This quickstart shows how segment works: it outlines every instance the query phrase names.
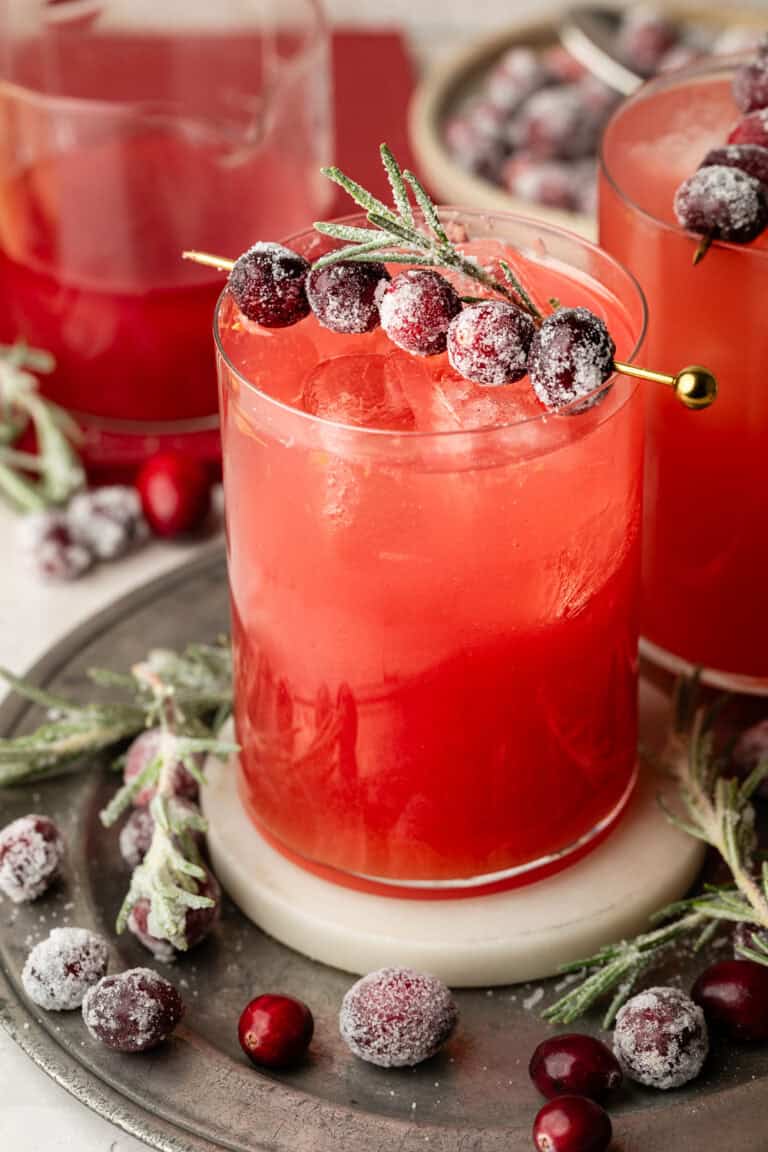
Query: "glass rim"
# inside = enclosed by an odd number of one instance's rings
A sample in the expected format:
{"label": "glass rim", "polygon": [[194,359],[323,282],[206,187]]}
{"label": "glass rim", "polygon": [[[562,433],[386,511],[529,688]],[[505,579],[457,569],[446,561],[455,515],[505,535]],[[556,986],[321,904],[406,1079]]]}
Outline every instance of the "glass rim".
{"label": "glass rim", "polygon": [[[402,442],[437,441],[446,442],[448,438],[493,436],[517,428],[539,424],[564,417],[573,418],[575,408],[588,408],[588,401],[602,392],[611,390],[620,372],[615,372],[591,392],[556,412],[544,409],[539,413],[499,424],[467,429],[417,430],[400,430],[348,424],[306,412],[266,392],[241,372],[232,361],[222,343],[220,318],[223,305],[229,294],[226,284],[216,303],[213,320],[213,332],[217,355],[242,386],[272,407],[306,423],[311,427],[332,428],[350,434]],[[520,224],[576,243],[580,247],[593,253],[623,275],[639,299],[642,319],[634,346],[624,362],[632,364],[645,339],[648,326],[648,307],[644,292],[636,276],[628,268],[598,245],[575,232],[517,213],[464,208],[442,204],[437,206],[441,214],[453,213],[460,216]],[[312,228],[305,228],[288,236],[280,242],[287,245],[301,237],[311,234]],[[335,223],[358,221],[366,214],[358,212],[334,218]],[[617,410],[608,415],[609,420],[621,409],[637,386],[637,380],[630,380],[632,388]]]}
{"label": "glass rim", "polygon": [[[676,223],[664,220],[643,208],[634,198],[627,193],[609,166],[606,154],[606,144],[609,134],[619,123],[626,112],[642,101],[653,97],[658,91],[666,91],[701,76],[726,73],[752,58],[752,53],[740,53],[729,55],[704,58],[685,67],[655,76],[644,83],[635,93],[621,102],[611,117],[601,137],[598,155],[600,172],[622,202],[635,213],[651,223],[660,230],[682,237],[696,236]],[[721,240],[714,240],[711,246],[729,251],[735,251],[753,258],[768,258],[768,249],[757,249]]]}
{"label": "glass rim", "polygon": [[[90,114],[103,114],[132,116],[138,114],[156,113],[166,107],[163,101],[137,99],[125,100],[112,100],[101,97],[76,96],[48,93],[38,88],[19,83],[7,78],[0,69],[0,87],[13,96],[18,101],[23,100],[29,105],[63,109]],[[311,40],[312,46],[328,33],[329,25],[321,0],[301,0],[313,18]],[[291,63],[296,71],[304,65],[307,53],[304,47],[298,57],[299,65],[294,58]],[[216,31],[215,27],[205,29],[207,35],[215,35]],[[179,34],[171,27],[170,32],[174,35]],[[227,31],[222,24],[221,33]],[[156,29],[156,33],[160,34],[164,30]]]}

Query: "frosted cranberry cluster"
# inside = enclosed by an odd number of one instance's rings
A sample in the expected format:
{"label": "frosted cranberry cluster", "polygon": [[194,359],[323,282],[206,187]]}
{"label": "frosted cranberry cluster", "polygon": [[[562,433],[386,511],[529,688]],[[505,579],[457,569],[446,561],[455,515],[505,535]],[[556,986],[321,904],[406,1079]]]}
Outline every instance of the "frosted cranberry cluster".
{"label": "frosted cranberry cluster", "polygon": [[742,66],[734,77],[733,92],[736,103],[744,115],[731,132],[725,146],[711,150],[704,158],[697,172],[682,183],[675,194],[674,209],[678,221],[684,228],[712,239],[719,239],[738,244],[750,243],[768,228],[768,37],[758,47],[755,58]]}
{"label": "frosted cranberry cluster", "polygon": [[528,374],[535,393],[546,409],[556,412],[599,391],[612,374],[615,345],[603,320],[585,308],[560,308],[541,320],[512,302],[495,298],[464,304],[453,284],[436,270],[412,267],[392,277],[381,262],[342,261],[315,269],[300,255],[276,243],[257,243],[235,262],[228,281],[233,299],[246,318],[266,328],[282,328],[298,322],[312,311],[321,325],[342,335],[363,334],[380,325],[393,343],[411,354],[428,357],[446,352],[452,368],[463,377],[486,388],[510,384]]}

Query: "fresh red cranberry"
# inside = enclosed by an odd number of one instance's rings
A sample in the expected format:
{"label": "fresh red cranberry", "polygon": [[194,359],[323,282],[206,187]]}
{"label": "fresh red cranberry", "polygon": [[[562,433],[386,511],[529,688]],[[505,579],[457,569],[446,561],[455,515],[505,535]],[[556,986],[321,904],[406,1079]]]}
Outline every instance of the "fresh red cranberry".
{"label": "fresh red cranberry", "polygon": [[738,244],[751,242],[768,226],[768,201],[765,190],[759,181],[737,168],[720,165],[711,165],[700,169],[680,185],[675,195],[674,206],[676,217],[681,226],[691,231]]}
{"label": "fresh red cranberry", "polygon": [[383,968],[362,978],[348,990],[343,1000],[339,1021],[341,1035],[352,1052],[361,1059],[383,1067],[413,1066],[433,1056],[443,1045],[454,1029],[458,1016],[457,1007],[447,987],[436,977],[407,968]]}
{"label": "fresh red cranberry", "polygon": [[752,144],[768,148],[768,109],[762,109],[750,113],[743,117],[731,132],[727,142],[731,144]]}
{"label": "fresh red cranberry", "polygon": [[519,380],[526,374],[528,353],[535,331],[535,326],[530,316],[514,305],[498,300],[489,300],[467,306],[450,322],[447,340],[448,357],[452,367],[467,379],[485,386],[499,386]]}
{"label": "fresh red cranberry", "polygon": [[664,1090],[678,1087],[695,1078],[701,1070],[708,1052],[708,1036],[704,1015],[700,1007],[679,989],[668,987],[658,987],[646,990],[634,996],[619,1010],[614,1031],[614,1052],[627,1076],[643,1085]]}
{"label": "fresh red cranberry", "polygon": [[565,1095],[552,1100],[541,1108],[535,1119],[533,1127],[533,1140],[538,1152],[606,1152],[612,1137],[612,1126],[609,1116],[600,1105],[585,1097],[574,1095]]}
{"label": "fresh red cranberry", "polygon": [[760,1042],[768,1040],[768,967],[745,959],[723,960],[713,965],[700,975],[692,989],[692,998],[702,1008],[709,1022],[735,1040],[750,1042]]}
{"label": "fresh red cranberry", "polygon": [[54,581],[69,581],[77,579],[91,569],[95,561],[94,554],[88,545],[76,535],[69,523],[65,511],[44,511],[24,516],[19,525],[19,539],[20,547],[34,569],[43,579]]}
{"label": "fresh red cranberry", "polygon": [[615,345],[604,321],[585,307],[559,309],[544,320],[534,337],[530,349],[528,367],[531,383],[538,398],[549,410],[556,411],[594,393],[612,375]]}
{"label": "fresh red cranberry", "polygon": [[181,997],[173,984],[153,971],[145,968],[134,968],[115,975],[105,977],[87,991],[82,1004],[83,1019],[90,1034],[111,1049],[122,1052],[141,1052],[157,1046],[171,1034],[183,1016],[184,1006]]}
{"label": "fresh red cranberry", "polygon": [[678,42],[680,33],[676,24],[653,9],[641,5],[627,9],[619,34],[617,46],[619,54],[631,67],[643,76],[648,77],[656,72],[662,59]]}
{"label": "fresh red cranberry", "polygon": [[411,269],[401,273],[384,285],[379,298],[379,307],[381,324],[388,337],[398,346],[412,353],[429,356],[445,351],[449,324],[462,308],[461,300],[452,285],[437,272],[423,269]]}
{"label": "fresh red cranberry", "polygon": [[758,58],[741,66],[735,74],[733,82],[733,94],[737,105],[745,114],[768,108],[768,56],[761,54]]}
{"label": "fresh red cranberry", "polygon": [[596,148],[601,121],[585,103],[578,83],[540,89],[526,100],[510,128],[511,140],[515,147],[537,160],[576,160],[591,154]]}
{"label": "fresh red cranberry", "polygon": [[[162,728],[152,728],[144,731],[132,741],[126,754],[123,774],[124,782],[129,783],[137,777],[159,756],[163,739]],[[187,769],[182,761],[177,761],[171,770],[173,795],[192,801],[197,801],[199,790],[197,780]],[[156,793],[157,783],[144,785],[133,799],[134,805],[141,807],[148,806]],[[202,758],[196,757],[196,763],[202,768]]]}
{"label": "fresh red cranberry", "polygon": [[[218,883],[211,872],[207,871],[206,880],[199,882],[198,894],[202,896],[209,897],[214,901],[213,905],[201,908],[191,908],[186,911],[184,934],[187,950],[196,946],[209,934],[218,921],[220,915],[221,893]],[[178,953],[176,948],[168,940],[153,935],[149,930],[150,900],[144,897],[139,899],[130,912],[127,923],[128,929],[155,958],[163,962],[170,962]]]}
{"label": "fresh red cranberry", "polygon": [[64,853],[64,842],[55,823],[46,816],[32,814],[17,819],[0,830],[0,890],[14,903],[30,902],[36,899],[46,891],[58,876]]}
{"label": "fresh red cranberry", "polygon": [[565,1094],[584,1096],[597,1101],[602,1101],[620,1086],[623,1078],[620,1066],[615,1056],[602,1042],[592,1036],[580,1034],[566,1034],[546,1039],[538,1045],[530,1061],[529,1072],[531,1078],[542,1095],[551,1098]]}
{"label": "fresh red cranberry", "polygon": [[140,499],[134,487],[115,485],[81,492],[72,499],[67,509],[67,522],[75,538],[87,546],[99,560],[111,560],[123,555],[147,535],[147,527],[142,515]]}
{"label": "fresh red cranberry", "polygon": [[320,269],[311,269],[306,282],[306,291],[311,308],[321,325],[335,332],[346,334],[358,334],[371,331],[380,325],[376,293],[380,284],[390,279],[389,273],[381,262],[342,261]]}
{"label": "fresh red cranberry", "polygon": [[229,274],[228,287],[239,309],[248,319],[268,328],[279,328],[293,325],[309,313],[305,284],[310,265],[304,257],[277,243],[259,242],[238,258]]}
{"label": "fresh red cranberry", "polygon": [[241,1014],[238,1026],[239,1042],[244,1052],[254,1064],[269,1068],[282,1068],[298,1064],[305,1055],[314,1033],[314,1021],[310,1009],[300,1000],[282,995],[263,994],[250,1001]]}
{"label": "fresh red cranberry", "polygon": [[162,452],[149,459],[140,470],[136,482],[145,516],[153,532],[160,537],[172,538],[201,528],[209,515],[211,504],[211,478],[203,462],[192,457],[174,452]]}
{"label": "fresh red cranberry", "polygon": [[101,936],[82,928],[67,927],[53,929],[47,938],[35,946],[29,954],[22,973],[22,983],[27,994],[34,1003],[47,1010],[70,1010],[80,1007],[86,992],[106,974],[108,960],[108,945]]}
{"label": "fresh red cranberry", "polygon": [[756,145],[736,144],[712,149],[703,160],[701,167],[717,165],[736,168],[757,180],[768,189],[768,148]]}

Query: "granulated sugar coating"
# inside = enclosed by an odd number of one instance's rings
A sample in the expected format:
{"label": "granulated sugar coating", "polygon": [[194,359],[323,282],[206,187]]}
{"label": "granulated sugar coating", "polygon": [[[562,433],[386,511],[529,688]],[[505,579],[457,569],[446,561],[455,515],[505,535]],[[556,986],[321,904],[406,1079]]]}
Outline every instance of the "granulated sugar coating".
{"label": "granulated sugar coating", "polygon": [[135,968],[113,976],[104,977],[98,984],[88,990],[82,1004],[83,1019],[91,1035],[112,1049],[123,1052],[139,1052],[155,1047],[170,1035],[181,1019],[184,1011],[183,1002],[175,986],[150,969]]}
{"label": "granulated sugar coating", "polygon": [[457,1022],[458,1010],[448,988],[436,977],[408,968],[383,968],[365,976],[349,989],[344,998],[339,1019],[341,1035],[352,1052],[361,1059],[382,1067],[398,1067],[413,1066],[434,1055],[449,1037]]}
{"label": "granulated sugar coating", "polygon": [[381,286],[377,294],[381,324],[388,337],[398,346],[413,354],[429,356],[443,352],[446,347],[448,327],[451,321],[462,309],[461,300],[452,285],[438,272],[416,268],[403,272]]}
{"label": "granulated sugar coating", "polygon": [[614,1051],[627,1076],[644,1085],[664,1090],[678,1087],[695,1078],[700,1072],[708,1052],[708,1035],[703,1011],[681,990],[669,987],[656,987],[644,991],[631,998],[620,1010],[617,1016],[614,1034]]}
{"label": "granulated sugar coating", "polygon": [[519,380],[526,374],[528,353],[535,331],[532,318],[514,305],[494,300],[470,305],[452,320],[448,330],[448,358],[453,368],[467,379],[485,386],[499,386]]}
{"label": "granulated sugar coating", "polygon": [[28,957],[22,973],[22,983],[27,994],[34,1003],[47,1010],[70,1010],[80,1007],[86,992],[106,974],[108,960],[108,949],[106,941],[98,935],[81,927],[54,928],[48,937],[33,948]]}
{"label": "granulated sugar coating", "polygon": [[322,325],[332,331],[343,334],[361,334],[375,329],[379,324],[377,294],[380,284],[390,279],[389,273],[381,262],[350,262],[337,262],[325,268],[314,269],[309,273],[306,283],[307,296],[314,314]]}
{"label": "granulated sugar coating", "polygon": [[308,314],[309,308],[305,290],[305,281],[310,265],[303,257],[278,243],[259,242],[238,258],[229,275],[228,287],[241,312],[249,319],[265,327],[276,328],[290,326]]}
{"label": "granulated sugar coating", "polygon": [[682,183],[675,194],[674,211],[679,224],[690,231],[715,237],[734,243],[748,243],[759,235],[768,224],[768,202],[764,188],[758,180],[739,169],[722,165],[711,165],[702,168]]}
{"label": "granulated sugar coating", "polygon": [[124,861],[132,868],[137,867],[143,860],[151,845],[155,822],[149,808],[142,807],[133,809],[121,830],[119,836],[119,850]]}
{"label": "granulated sugar coating", "polygon": [[0,831],[0,890],[15,903],[33,901],[43,894],[58,875],[64,852],[64,844],[56,825],[46,816],[31,814],[14,821]]}
{"label": "granulated sugar coating", "polygon": [[593,392],[612,375],[615,344],[604,321],[585,307],[559,308],[544,321],[533,339],[529,353],[528,368],[531,383],[538,398],[549,410],[556,411]]}

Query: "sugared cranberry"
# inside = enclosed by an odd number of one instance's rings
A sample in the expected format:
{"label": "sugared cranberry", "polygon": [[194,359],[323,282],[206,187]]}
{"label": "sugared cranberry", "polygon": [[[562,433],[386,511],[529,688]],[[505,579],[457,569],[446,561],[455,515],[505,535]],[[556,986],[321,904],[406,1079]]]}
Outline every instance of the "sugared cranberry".
{"label": "sugared cranberry", "polygon": [[541,60],[547,74],[552,80],[564,83],[572,82],[580,79],[585,76],[586,70],[585,66],[573,56],[562,46],[562,45],[556,44],[542,52]]}
{"label": "sugared cranberry", "polygon": [[248,319],[268,328],[278,328],[292,325],[308,315],[309,309],[305,288],[310,265],[304,257],[277,243],[259,242],[238,258],[229,275],[228,287],[239,309]]}
{"label": "sugared cranberry", "polygon": [[413,1066],[431,1057],[441,1048],[452,1032],[458,1018],[457,1007],[447,987],[436,977],[407,968],[384,968],[362,978],[349,989],[343,1000],[339,1021],[341,1035],[352,1052],[361,1059],[382,1067]]}
{"label": "sugared cranberry", "polygon": [[447,344],[448,358],[453,368],[468,380],[487,386],[500,386],[520,379],[526,374],[528,353],[536,329],[530,316],[514,305],[498,300],[488,300],[468,306],[451,321],[448,331]]}
{"label": "sugared cranberry", "polygon": [[68,523],[75,538],[86,545],[95,556],[102,560],[114,559],[124,554],[147,535],[147,526],[142,515],[140,501],[137,491],[133,487],[117,485],[80,492],[72,499],[67,510]]}
{"label": "sugared cranberry", "polygon": [[749,113],[768,108],[768,56],[759,55],[757,59],[744,64],[736,71],[733,81],[733,91],[735,102],[744,113]]}
{"label": "sugared cranberry", "polygon": [[[214,905],[201,908],[190,908],[186,911],[184,933],[187,950],[196,946],[207,936],[218,921],[220,914],[221,892],[217,881],[211,872],[207,871],[206,879],[199,883],[198,894],[213,899]],[[133,907],[128,918],[127,927],[143,946],[162,962],[170,962],[177,954],[177,949],[167,940],[152,934],[149,927],[151,904],[149,899],[142,897]]]}
{"label": "sugared cranberry", "polygon": [[768,148],[768,108],[752,112],[743,117],[731,132],[728,138],[728,144],[752,144]]}
{"label": "sugared cranberry", "polygon": [[379,315],[377,303],[377,290],[382,281],[389,281],[390,275],[381,262],[337,262],[327,267],[310,271],[306,283],[306,292],[312,311],[322,325],[332,331],[344,334],[357,334],[371,331],[379,326]]}
{"label": "sugared cranberry", "polygon": [[[152,728],[143,732],[133,740],[126,754],[123,775],[125,783],[129,783],[141,774],[160,754],[164,736],[161,728]],[[197,780],[187,769],[182,761],[177,761],[172,768],[172,794],[192,801],[197,801],[199,789]],[[154,783],[143,786],[133,799],[134,806],[149,806],[158,786]],[[202,768],[201,759],[196,756],[196,763]]]}
{"label": "sugared cranberry", "polygon": [[190,456],[170,451],[157,454],[146,462],[139,472],[136,482],[144,514],[153,532],[160,537],[172,538],[199,529],[206,522],[211,506],[211,478],[204,463]]}
{"label": "sugared cranberry", "polygon": [[183,1016],[184,1006],[181,997],[173,984],[150,969],[134,968],[113,976],[105,977],[87,991],[82,1004],[83,1019],[90,1034],[110,1048],[122,1052],[141,1052],[157,1046],[171,1034]]}
{"label": "sugared cranberry", "polygon": [[595,150],[599,133],[599,121],[585,105],[578,84],[545,88],[535,93],[525,102],[510,129],[511,143],[537,160],[574,160],[587,156]]}
{"label": "sugared cranberry", "polygon": [[412,353],[429,356],[442,352],[446,349],[448,327],[453,317],[461,311],[461,300],[452,285],[437,272],[423,269],[410,269],[396,276],[382,287],[379,296],[379,307],[381,323],[388,337],[398,346]]}
{"label": "sugared cranberry", "polygon": [[138,807],[131,812],[120,831],[118,844],[121,856],[130,868],[135,868],[141,863],[150,847],[154,830],[154,820],[148,807]]}
{"label": "sugared cranberry", "polygon": [[768,189],[768,148],[745,144],[735,144],[712,149],[705,157],[701,167],[719,165],[739,169],[760,182]]}
{"label": "sugared cranberry", "polygon": [[614,1034],[614,1051],[626,1075],[641,1084],[664,1090],[678,1087],[695,1078],[700,1072],[708,1052],[708,1036],[704,1015],[700,1007],[679,989],[668,987],[655,987],[635,995],[618,1012]]}
{"label": "sugared cranberry", "polygon": [[660,61],[676,44],[679,38],[679,31],[677,25],[651,6],[639,5],[628,9],[624,16],[617,43],[618,52],[622,59],[643,76],[651,76],[658,68]]}
{"label": "sugared cranberry", "polygon": [[732,935],[735,958],[740,959],[747,959],[738,951],[742,949],[749,949],[765,955],[768,962],[768,930],[743,922],[736,925]]}
{"label": "sugared cranberry", "polygon": [[106,974],[108,960],[108,945],[102,937],[86,929],[67,927],[53,929],[47,938],[35,946],[30,953],[23,968],[22,981],[26,993],[34,1003],[47,1010],[70,1010],[80,1007],[86,992]]}
{"label": "sugared cranberry", "polygon": [[311,1011],[303,1002],[288,996],[263,994],[250,1001],[240,1016],[238,1027],[239,1042],[244,1052],[254,1064],[269,1068],[282,1068],[298,1064],[305,1055],[314,1033],[314,1021]]}
{"label": "sugared cranberry", "polygon": [[601,1106],[590,1099],[576,1095],[565,1095],[552,1100],[541,1108],[535,1119],[533,1127],[533,1141],[538,1152],[606,1152],[612,1137],[612,1126],[609,1116]]}
{"label": "sugared cranberry", "polygon": [[561,308],[546,318],[535,335],[530,348],[528,367],[531,383],[538,398],[549,410],[556,411],[594,393],[612,375],[615,345],[604,321],[585,307]]}
{"label": "sugared cranberry", "polygon": [[64,853],[64,842],[55,823],[45,816],[32,814],[17,819],[0,830],[0,890],[14,903],[33,901],[43,894],[58,876]]}
{"label": "sugared cranberry", "polygon": [[512,195],[531,202],[566,211],[576,211],[579,206],[579,191],[574,175],[574,164],[557,161],[537,161],[527,156],[515,155],[505,165],[503,171],[503,181],[507,189]]}
{"label": "sugared cranberry", "polygon": [[77,579],[89,570],[95,562],[94,554],[85,542],[76,536],[63,511],[44,511],[25,516],[19,523],[18,536],[21,549],[35,571],[44,579],[55,581],[68,581]]}
{"label": "sugared cranberry", "polygon": [[535,1050],[529,1065],[529,1075],[542,1095],[551,1098],[566,1094],[585,1096],[601,1102],[621,1085],[622,1073],[616,1057],[602,1042],[592,1036],[580,1034],[565,1034],[545,1039]]}
{"label": "sugared cranberry", "polygon": [[485,86],[485,92],[493,105],[507,113],[514,111],[531,93],[544,86],[550,80],[550,75],[544,62],[536,52],[527,47],[513,47],[504,53],[489,72]]}
{"label": "sugared cranberry", "polygon": [[768,226],[768,200],[764,189],[760,182],[739,169],[722,165],[714,165],[701,168],[679,186],[674,199],[675,214],[681,226],[691,231],[738,244],[753,241]]}
{"label": "sugared cranberry", "polygon": [[745,959],[724,960],[713,965],[700,975],[693,987],[692,998],[703,1009],[709,1023],[736,1040],[750,1042],[768,1041],[768,967]]}

